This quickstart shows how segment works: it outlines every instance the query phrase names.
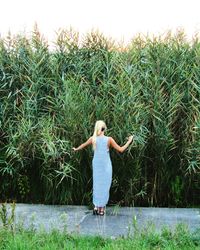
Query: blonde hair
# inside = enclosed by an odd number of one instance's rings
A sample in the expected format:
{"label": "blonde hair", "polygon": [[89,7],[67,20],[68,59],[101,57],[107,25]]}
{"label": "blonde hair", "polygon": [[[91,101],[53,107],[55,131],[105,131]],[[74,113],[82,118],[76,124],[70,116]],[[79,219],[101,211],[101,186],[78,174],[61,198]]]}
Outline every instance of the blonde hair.
{"label": "blonde hair", "polygon": [[106,126],[105,122],[101,120],[97,120],[99,121],[96,121],[94,129],[93,137],[92,138],[93,148],[95,151],[96,145],[96,137],[102,132],[102,128],[105,128],[105,131],[107,127]]}

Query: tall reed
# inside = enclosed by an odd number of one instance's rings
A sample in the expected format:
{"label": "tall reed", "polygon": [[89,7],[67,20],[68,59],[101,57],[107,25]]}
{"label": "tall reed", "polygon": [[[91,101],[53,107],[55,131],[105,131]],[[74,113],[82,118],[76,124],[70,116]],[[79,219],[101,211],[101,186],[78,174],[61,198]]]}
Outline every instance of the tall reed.
{"label": "tall reed", "polygon": [[196,39],[189,43],[182,32],[173,35],[169,33],[162,37],[151,38],[138,36],[133,39],[127,47],[120,47],[113,41],[107,38],[99,32],[90,32],[81,39],[77,31],[71,30],[62,30],[58,32],[54,51],[50,50],[47,43],[36,27],[30,38],[22,35],[13,36],[9,34],[0,40],[0,146],[0,199],[16,199],[23,202],[37,202],[65,204],[86,204],[91,203],[92,180],[92,170],[91,166],[92,150],[88,148],[74,155],[71,148],[84,141],[92,134],[94,124],[97,119],[104,119],[108,126],[108,134],[114,137],[119,144],[124,143],[126,137],[130,134],[135,134],[135,140],[131,147],[122,155],[111,150],[111,154],[113,165],[113,180],[110,198],[110,204],[154,206],[190,206],[199,204],[200,174],[200,70],[200,41]]}

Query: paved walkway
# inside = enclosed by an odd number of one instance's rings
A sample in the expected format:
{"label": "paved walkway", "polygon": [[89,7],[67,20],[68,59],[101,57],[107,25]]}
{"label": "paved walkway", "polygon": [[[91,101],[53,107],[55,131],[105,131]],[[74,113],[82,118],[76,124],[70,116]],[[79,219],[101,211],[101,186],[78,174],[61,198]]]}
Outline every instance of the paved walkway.
{"label": "paved walkway", "polygon": [[173,230],[176,226],[176,225],[181,223],[186,224],[191,232],[200,227],[200,209],[176,208],[162,208],[130,207],[107,207],[105,216],[96,216],[92,215],[92,210],[88,210],[87,206],[46,205],[16,204],[16,223],[20,223],[25,227],[33,227],[37,229],[44,229],[48,231],[54,228],[60,230],[67,229],[68,232],[78,233],[88,235],[99,235],[109,237],[126,236],[138,229],[145,229],[154,225],[155,230],[160,231],[164,225]]}

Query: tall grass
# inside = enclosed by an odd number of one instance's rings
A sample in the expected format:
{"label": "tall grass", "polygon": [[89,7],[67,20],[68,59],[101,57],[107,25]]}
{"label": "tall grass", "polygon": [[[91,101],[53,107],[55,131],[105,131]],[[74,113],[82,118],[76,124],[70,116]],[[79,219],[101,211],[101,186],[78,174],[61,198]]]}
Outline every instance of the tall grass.
{"label": "tall grass", "polygon": [[31,37],[20,35],[13,36],[9,34],[0,40],[0,151],[0,199],[17,199],[17,201],[68,204],[85,204],[91,202],[92,179],[92,170],[91,166],[92,150],[88,148],[77,154],[72,153],[71,148],[86,140],[92,134],[94,124],[97,119],[104,119],[108,126],[108,134],[114,137],[120,145],[130,133],[135,135],[135,140],[131,147],[122,156],[112,150],[111,154],[113,165],[113,180],[110,198],[110,203],[118,203],[122,205],[181,206],[199,205],[200,171],[200,46],[199,39],[194,39],[190,44],[185,38],[182,32],[173,35],[169,33],[163,37],[149,38],[135,37],[127,47],[120,47],[99,32],[91,32],[80,38],[78,33],[73,30],[63,30],[58,33],[54,51],[50,50],[47,43],[36,27],[33,32]]}
{"label": "tall grass", "polygon": [[171,230],[163,228],[161,233],[156,232],[155,230],[150,228],[127,237],[119,237],[114,239],[106,238],[99,236],[85,236],[78,234],[71,234],[67,232],[62,232],[57,230],[53,230],[50,232],[46,232],[43,230],[35,231],[34,229],[26,230],[22,228],[16,229],[14,233],[11,231],[4,228],[0,228],[0,249],[6,250],[7,249],[23,249],[21,250],[30,249],[46,249],[50,250],[59,249],[103,249],[107,250],[120,249],[135,249],[146,250],[157,249],[176,250],[180,249],[187,250],[198,250],[200,245],[200,236],[198,231],[191,233],[184,227],[181,225],[177,226],[175,230]]}

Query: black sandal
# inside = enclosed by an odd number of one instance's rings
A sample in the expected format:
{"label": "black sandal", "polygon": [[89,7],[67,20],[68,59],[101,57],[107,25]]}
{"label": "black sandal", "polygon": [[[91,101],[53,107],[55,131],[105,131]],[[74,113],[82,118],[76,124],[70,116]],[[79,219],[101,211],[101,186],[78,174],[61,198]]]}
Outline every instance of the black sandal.
{"label": "black sandal", "polygon": [[100,208],[98,212],[98,215],[103,216],[104,216],[105,212],[104,208]]}
{"label": "black sandal", "polygon": [[93,215],[98,215],[98,209],[95,207],[93,210]]}

